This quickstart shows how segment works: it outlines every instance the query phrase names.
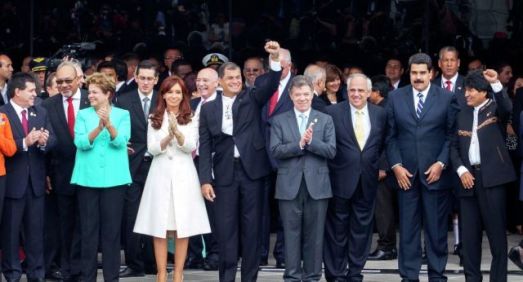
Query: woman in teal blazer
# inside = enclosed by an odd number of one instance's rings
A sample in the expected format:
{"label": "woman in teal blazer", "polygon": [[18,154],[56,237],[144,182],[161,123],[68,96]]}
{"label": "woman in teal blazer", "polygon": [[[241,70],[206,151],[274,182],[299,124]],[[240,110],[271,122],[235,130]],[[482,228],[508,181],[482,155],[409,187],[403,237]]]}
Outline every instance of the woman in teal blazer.
{"label": "woman in teal blazer", "polygon": [[74,129],[74,140],[77,150],[71,183],[78,185],[77,193],[79,205],[81,232],[81,246],[82,280],[86,282],[95,282],[97,273],[97,256],[99,233],[101,240],[103,263],[102,261],[104,281],[118,281],[120,262],[120,233],[124,202],[125,190],[131,182],[127,151],[127,143],[130,137],[130,116],[128,111],[112,106],[110,102],[114,96],[115,88],[114,82],[104,74],[96,73],[86,79],[89,91],[88,96],[91,106],[78,112]]}

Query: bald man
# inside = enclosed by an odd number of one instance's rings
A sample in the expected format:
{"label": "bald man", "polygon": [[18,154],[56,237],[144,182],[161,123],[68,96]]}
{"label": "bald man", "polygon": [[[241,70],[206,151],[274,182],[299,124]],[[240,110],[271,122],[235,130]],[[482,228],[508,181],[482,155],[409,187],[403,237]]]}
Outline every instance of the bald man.
{"label": "bald man", "polygon": [[0,101],[0,105],[2,105],[6,104],[9,99],[7,95],[7,82],[11,77],[13,73],[14,69],[13,68],[11,59],[6,55],[4,54],[0,54],[0,95],[1,93]]}

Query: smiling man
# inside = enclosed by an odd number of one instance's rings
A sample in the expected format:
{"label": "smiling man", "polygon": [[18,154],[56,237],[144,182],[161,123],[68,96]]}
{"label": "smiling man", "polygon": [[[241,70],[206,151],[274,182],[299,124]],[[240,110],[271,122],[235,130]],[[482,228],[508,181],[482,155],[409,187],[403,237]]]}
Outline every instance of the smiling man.
{"label": "smiling man", "polygon": [[421,264],[421,227],[424,226],[429,279],[436,281],[446,281],[444,274],[447,257],[447,224],[451,183],[450,170],[444,170],[449,163],[450,142],[453,135],[455,118],[458,108],[454,95],[430,83],[432,72],[432,60],[427,54],[419,53],[409,57],[409,70],[411,85],[400,88],[389,95],[388,116],[387,156],[399,187],[398,196],[400,220],[399,268],[402,281],[418,281]]}

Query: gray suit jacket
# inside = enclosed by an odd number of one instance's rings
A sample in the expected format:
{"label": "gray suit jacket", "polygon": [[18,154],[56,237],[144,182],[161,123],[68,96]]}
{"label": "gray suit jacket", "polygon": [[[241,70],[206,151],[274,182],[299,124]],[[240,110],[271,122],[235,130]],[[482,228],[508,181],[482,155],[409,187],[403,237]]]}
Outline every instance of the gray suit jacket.
{"label": "gray suit jacket", "polygon": [[302,150],[299,145],[300,137],[297,121],[294,110],[291,110],[276,116],[273,119],[271,128],[270,149],[273,158],[278,159],[278,172],[276,186],[275,198],[283,200],[293,200],[298,194],[302,178],[304,179],[310,196],[314,199],[323,199],[332,197],[327,160],[334,158],[336,151],[336,140],[333,122],[331,117],[313,109],[312,108],[307,125],[316,120],[313,130],[313,137],[311,143]]}

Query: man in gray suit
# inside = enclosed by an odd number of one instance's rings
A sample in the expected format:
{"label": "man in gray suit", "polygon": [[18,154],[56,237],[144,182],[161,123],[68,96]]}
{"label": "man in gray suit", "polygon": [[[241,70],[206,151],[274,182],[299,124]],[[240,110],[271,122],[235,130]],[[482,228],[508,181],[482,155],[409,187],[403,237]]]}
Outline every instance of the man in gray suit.
{"label": "man in gray suit", "polygon": [[303,76],[296,76],[290,83],[290,97],[294,105],[294,109],[274,117],[271,129],[270,148],[272,155],[277,161],[278,173],[276,183],[275,198],[279,200],[279,206],[284,230],[285,252],[285,266],[284,281],[319,281],[321,277],[323,236],[325,219],[328,203],[328,198],[332,197],[327,160],[334,158],[336,151],[334,125],[331,117],[311,108],[313,96],[313,87],[311,81]]}

